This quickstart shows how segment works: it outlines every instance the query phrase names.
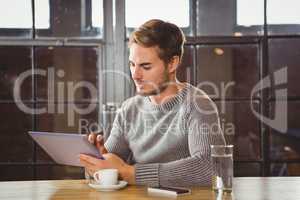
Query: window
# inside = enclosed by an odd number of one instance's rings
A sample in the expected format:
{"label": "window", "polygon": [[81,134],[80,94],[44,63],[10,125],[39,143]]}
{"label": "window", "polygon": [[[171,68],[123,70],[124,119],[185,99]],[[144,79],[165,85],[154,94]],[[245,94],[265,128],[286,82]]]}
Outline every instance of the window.
{"label": "window", "polygon": [[103,10],[102,12],[103,5],[103,0],[92,0],[92,27],[96,27],[101,28],[103,27]]}
{"label": "window", "polygon": [[299,10],[300,4],[299,0],[285,0],[284,3],[284,7],[282,4],[283,2],[280,0],[270,0],[272,1],[267,1],[267,16],[268,24],[300,24],[300,17]]}
{"label": "window", "polygon": [[125,13],[126,27],[131,29],[138,27],[145,22],[151,19],[161,19],[175,24],[182,28],[187,29],[191,26],[190,19],[190,0],[154,0],[150,1],[146,0],[126,0],[125,9]]}
{"label": "window", "polygon": [[[259,80],[259,64],[258,59],[259,53],[259,49],[258,45],[252,44],[246,44],[242,45],[201,45],[197,46],[197,85],[213,98],[222,98],[222,93],[225,98],[249,98],[251,95],[251,90]],[[207,80],[211,83],[206,84]]]}
{"label": "window", "polygon": [[[284,1],[284,7],[281,0],[267,0],[267,13],[268,35],[289,34],[300,34],[300,16],[299,11],[300,2],[297,0],[290,0]],[[237,0],[237,11],[236,19],[238,28],[244,27],[243,31],[251,31],[256,30],[258,26],[262,26],[264,23],[264,2],[260,0],[253,0],[249,1],[241,0]]]}
{"label": "window", "polygon": [[30,29],[32,26],[32,13],[31,0],[10,0],[4,1],[2,0],[0,3],[0,12],[2,17],[0,17],[0,28],[13,29]]}
{"label": "window", "polygon": [[[2,0],[0,3],[0,10],[1,16],[6,16],[0,18],[0,36],[9,37],[14,36],[31,38],[33,37],[66,37],[101,38],[103,30],[103,0],[68,0],[60,1],[38,0],[34,0],[34,12],[32,9],[32,0]],[[36,31],[34,36],[31,34],[33,27],[33,12],[35,17],[35,26]]]}
{"label": "window", "polygon": [[189,18],[189,1],[177,0],[163,0],[165,1],[158,0],[154,0],[150,1],[146,0],[126,0],[126,27],[138,27],[146,21],[150,19],[157,18],[164,20],[169,21],[176,24],[181,27],[189,27],[190,23]]}
{"label": "window", "polygon": [[[267,3],[267,16],[268,24],[300,24],[300,16],[299,12],[300,2],[297,0],[286,0],[283,7],[282,3],[284,3],[280,0],[268,0]],[[245,26],[258,25],[263,25],[264,21],[263,16],[264,9],[264,5],[263,1],[259,0],[250,0],[252,1],[238,0],[237,3],[237,24]],[[255,15],[252,14],[255,9]]]}
{"label": "window", "polygon": [[43,37],[71,37],[80,38],[78,37],[87,38],[101,38],[103,35],[103,0],[66,0],[62,1],[36,0],[35,3],[36,4],[35,9],[36,29],[37,27],[36,36],[40,38]]}
{"label": "window", "polygon": [[[254,0],[248,1],[242,0],[238,0],[237,3],[237,25],[240,26],[246,26],[259,25],[263,25],[264,23],[264,2],[260,0]],[[255,14],[252,13],[255,11]]]}
{"label": "window", "polygon": [[[264,16],[264,2],[260,0],[248,1],[244,0],[240,1],[236,0],[215,0],[213,1],[198,1],[197,8],[197,35],[202,36],[234,36],[259,35],[263,34],[263,25],[262,27]],[[256,24],[256,28],[251,25]],[[251,26],[251,28],[247,27]]]}
{"label": "window", "polygon": [[0,36],[3,37],[24,37],[28,38],[32,37],[32,13],[31,0],[4,0],[0,1],[0,11],[1,15],[0,20]]}
{"label": "window", "polygon": [[39,29],[49,29],[50,27],[50,13],[49,0],[35,0],[35,27]]}
{"label": "window", "polygon": [[282,5],[282,1],[278,0],[274,0],[270,1],[267,1],[267,14],[268,30],[268,34],[271,35],[291,35],[300,34],[300,15],[299,10],[300,2],[297,0],[288,0],[284,1],[284,6]]}

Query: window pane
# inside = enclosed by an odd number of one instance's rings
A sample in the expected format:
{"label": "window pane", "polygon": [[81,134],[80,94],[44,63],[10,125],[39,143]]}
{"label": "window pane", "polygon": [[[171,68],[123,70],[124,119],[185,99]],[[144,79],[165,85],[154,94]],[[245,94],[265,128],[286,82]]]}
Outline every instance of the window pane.
{"label": "window pane", "polygon": [[261,151],[260,148],[260,123],[258,119],[254,115],[252,111],[250,106],[252,104],[256,111],[260,114],[259,106],[259,102],[253,101],[222,101],[215,101],[218,108],[220,123],[222,129],[227,142],[234,145],[234,160],[259,160]]}
{"label": "window pane", "polygon": [[145,22],[150,19],[160,19],[168,21],[177,25],[181,27],[185,27],[186,28],[190,26],[190,20],[189,22],[190,17],[189,0],[162,0],[164,1],[158,0],[126,0],[126,27],[134,28],[139,26]]}
{"label": "window pane", "polygon": [[[31,166],[13,165],[10,166],[6,165],[0,165],[0,181],[20,181],[29,180],[33,180],[33,167]],[[7,199],[7,196],[6,197]]]}
{"label": "window pane", "polygon": [[281,4],[283,4],[282,0],[271,0],[267,1],[268,5],[267,6],[268,11],[267,9],[268,18],[267,16],[268,22],[268,24],[300,24],[300,15],[299,10],[300,4],[299,0],[285,0],[284,2],[284,6]]}
{"label": "window pane", "polygon": [[193,82],[193,78],[195,66],[194,59],[193,59],[195,56],[195,50],[194,46],[185,46],[184,49],[184,54],[182,58],[182,61],[180,65],[177,69],[176,75],[178,80],[184,82],[192,83]]}
{"label": "window pane", "polygon": [[271,176],[300,176],[300,164],[298,163],[275,163],[271,164]]}
{"label": "window pane", "polygon": [[[98,104],[70,104],[66,103],[64,104],[53,104],[54,108],[55,108],[54,112],[50,112],[49,110],[45,113],[36,116],[36,124],[37,130],[41,131],[60,132],[76,133],[87,134],[88,132],[97,131],[98,125],[101,129],[101,125],[98,122],[98,113],[99,109]],[[39,103],[37,106],[38,109],[46,108],[51,104],[43,103]],[[69,106],[73,106],[74,110]],[[58,112],[59,109],[62,112]],[[89,108],[90,105],[90,110]]]}
{"label": "window pane", "polygon": [[1,15],[0,20],[0,28],[19,29],[31,29],[32,27],[32,15],[31,0],[2,0],[0,3],[0,11]]}
{"label": "window pane", "polygon": [[[1,103],[0,106],[1,113],[0,118],[1,123],[0,130],[0,162],[31,162],[33,153],[33,141],[27,133],[28,131],[32,130],[32,116],[21,111],[19,107],[14,103]],[[30,106],[29,104],[25,106]]]}
{"label": "window pane", "polygon": [[92,27],[96,27],[101,28],[103,27],[103,0],[92,0]]}
{"label": "window pane", "polygon": [[259,80],[259,66],[258,55],[259,57],[258,45],[199,45],[197,48],[197,86],[207,92],[212,98],[250,98],[252,89]]}
{"label": "window pane", "polygon": [[[8,47],[2,46],[0,49],[0,100],[9,100],[13,101],[20,97],[20,99],[25,100],[30,100],[32,97],[32,80],[31,76],[25,76],[24,75],[24,80],[20,85],[16,85],[16,80],[22,76],[20,75],[28,73],[31,74],[31,47]],[[20,93],[17,93],[17,96],[14,97],[14,88],[20,88]]]}
{"label": "window pane", "polygon": [[[300,4],[299,0],[287,0],[283,2],[281,1],[283,0],[274,0],[270,1],[267,1],[267,14],[268,30],[268,34],[272,35],[291,34],[300,34],[300,14],[299,10]],[[284,7],[283,5],[284,2]]]}
{"label": "window pane", "polygon": [[[269,61],[270,75],[273,76],[273,73],[283,68],[287,67],[287,81],[288,97],[294,97],[292,98],[300,97],[299,77],[300,71],[300,66],[299,68],[300,62],[300,38],[284,38],[282,39],[269,39]],[[277,86],[272,84],[272,92],[271,94],[273,98],[275,93],[274,93]]]}
{"label": "window pane", "polygon": [[35,0],[36,6],[35,18],[36,18],[37,37],[72,37],[79,38],[77,37],[90,38],[101,38],[103,34],[103,0],[69,0],[59,1]]}
{"label": "window pane", "polygon": [[260,164],[256,163],[234,163],[234,177],[239,177],[256,176],[260,176],[261,172],[261,169]]}
{"label": "window pane", "polygon": [[38,180],[53,180],[72,179],[83,179],[84,177],[84,170],[83,168],[68,166],[37,166],[36,169],[36,176]]}
{"label": "window pane", "polygon": [[[300,101],[288,101],[287,103],[288,107],[287,116],[288,123],[288,127],[287,132],[282,133],[273,129],[271,129],[270,139],[271,149],[271,156],[270,154],[271,159],[276,160],[291,160],[300,159],[300,127],[299,123],[300,115]],[[276,106],[276,102],[272,101],[269,106],[270,106],[270,114],[273,119],[277,115],[283,114],[281,113],[275,113]]]}
{"label": "window pane", "polygon": [[264,6],[263,1],[259,0],[250,1],[240,0],[215,0],[213,1],[198,1],[198,5],[197,10],[198,14],[197,29],[197,35],[202,36],[232,36],[255,35],[263,35],[263,15]]}
{"label": "window pane", "polygon": [[32,9],[31,0],[1,0],[0,3],[0,11],[1,15],[0,20],[0,36],[7,37],[13,36],[14,37],[25,37],[27,38],[32,36],[32,27],[33,23],[32,14]]}
{"label": "window pane", "polygon": [[[264,2],[260,0],[237,0],[237,25],[243,26],[262,25],[264,24]],[[253,11],[255,10],[255,15],[253,15]]]}
{"label": "window pane", "polygon": [[43,70],[46,74],[45,76],[37,75],[37,94],[38,100],[49,100],[62,102],[67,101],[97,101],[98,95],[97,87],[98,73],[98,48],[90,47],[81,48],[79,47],[39,47],[35,49],[36,57],[36,70]]}
{"label": "window pane", "polygon": [[38,29],[49,29],[50,27],[50,15],[49,0],[35,0],[35,28]]}

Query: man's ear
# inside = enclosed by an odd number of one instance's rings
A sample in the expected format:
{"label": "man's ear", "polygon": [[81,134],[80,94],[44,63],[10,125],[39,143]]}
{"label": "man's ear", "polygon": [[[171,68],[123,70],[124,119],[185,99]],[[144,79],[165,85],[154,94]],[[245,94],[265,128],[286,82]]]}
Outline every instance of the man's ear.
{"label": "man's ear", "polygon": [[168,64],[168,69],[169,73],[174,73],[178,67],[180,62],[179,56],[173,56]]}

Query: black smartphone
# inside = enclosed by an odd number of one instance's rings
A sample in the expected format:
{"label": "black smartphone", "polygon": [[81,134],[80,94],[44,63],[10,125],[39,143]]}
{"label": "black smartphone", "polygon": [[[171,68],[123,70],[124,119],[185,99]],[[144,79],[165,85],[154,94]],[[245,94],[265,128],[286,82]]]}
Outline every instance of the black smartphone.
{"label": "black smartphone", "polygon": [[179,196],[184,195],[191,194],[191,189],[178,187],[162,186],[158,187],[148,187],[148,193],[150,194],[164,196]]}

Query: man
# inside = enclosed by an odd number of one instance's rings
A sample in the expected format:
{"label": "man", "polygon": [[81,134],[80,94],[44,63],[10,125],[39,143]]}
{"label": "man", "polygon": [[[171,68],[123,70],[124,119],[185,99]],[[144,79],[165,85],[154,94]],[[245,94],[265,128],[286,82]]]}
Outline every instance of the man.
{"label": "man", "polygon": [[176,186],[210,185],[211,179],[210,144],[224,144],[224,138],[221,132],[217,110],[214,104],[204,92],[187,83],[181,83],[176,80],[176,70],[182,58],[185,39],[183,33],[176,25],[159,20],[150,20],[133,32],[129,40],[129,47],[130,51],[129,60],[131,75],[136,87],[137,95],[125,101],[116,116],[110,135],[104,145],[101,137],[94,134],[89,134],[89,141],[95,144],[104,155],[104,161],[87,155],[80,155],[80,160],[91,175],[99,169],[110,168],[115,168],[119,170],[120,177],[131,184],[157,186],[161,185]]}

